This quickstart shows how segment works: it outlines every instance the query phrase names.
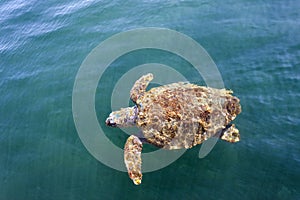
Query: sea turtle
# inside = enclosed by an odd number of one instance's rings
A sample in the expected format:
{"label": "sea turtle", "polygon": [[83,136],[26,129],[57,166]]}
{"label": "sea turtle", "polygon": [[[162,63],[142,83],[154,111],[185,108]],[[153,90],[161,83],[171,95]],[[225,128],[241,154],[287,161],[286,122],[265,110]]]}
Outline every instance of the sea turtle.
{"label": "sea turtle", "polygon": [[130,97],[136,106],[125,108],[121,108],[121,110],[112,112],[106,120],[107,126],[117,127],[136,126],[140,128],[144,138],[132,135],[127,139],[124,150],[124,160],[129,176],[136,185],[140,184],[142,179],[141,162],[142,141],[149,143],[158,147],[171,150],[173,149],[190,148],[203,142],[212,136],[219,137],[224,140],[230,142],[238,142],[240,138],[239,132],[235,125],[229,123],[241,112],[241,108],[238,97],[232,96],[232,90],[220,89],[216,89],[184,82],[174,83],[153,88],[146,92],[146,88],[153,78],[153,74],[150,73],[143,76],[136,81],[130,92]]}

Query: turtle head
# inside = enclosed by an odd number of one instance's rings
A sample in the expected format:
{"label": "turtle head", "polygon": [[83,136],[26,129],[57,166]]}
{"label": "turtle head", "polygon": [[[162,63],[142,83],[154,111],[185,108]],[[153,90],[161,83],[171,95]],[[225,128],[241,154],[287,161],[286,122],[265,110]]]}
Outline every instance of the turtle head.
{"label": "turtle head", "polygon": [[135,107],[121,108],[121,110],[120,110],[112,112],[106,120],[106,125],[113,127],[123,127],[134,126],[136,121],[138,109],[137,106],[133,106]]}

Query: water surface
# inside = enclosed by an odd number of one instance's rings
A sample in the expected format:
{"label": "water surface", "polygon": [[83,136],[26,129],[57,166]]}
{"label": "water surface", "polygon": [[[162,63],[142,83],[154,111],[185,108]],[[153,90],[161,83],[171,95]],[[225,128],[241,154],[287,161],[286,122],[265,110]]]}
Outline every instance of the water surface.
{"label": "water surface", "polygon": [[[300,175],[300,108],[299,104],[300,58],[300,23],[299,18],[300,2],[295,0],[276,1],[239,1],[235,0],[217,1],[83,1],[43,1],[5,0],[0,2],[0,92],[0,199],[142,199],[300,199]],[[232,89],[241,100],[243,111],[235,121],[241,133],[241,142],[233,145],[220,140],[211,153],[205,159],[198,159],[199,146],[189,150],[179,159],[169,166],[158,171],[144,174],[143,184],[137,187],[133,185],[126,174],[107,167],[92,157],[81,143],[75,128],[72,115],[72,89],[76,74],[81,64],[90,51],[103,41],[114,34],[138,27],[165,27],[181,32],[193,38],[205,48],[214,60],[222,75],[226,88]],[[110,94],[114,84],[122,74],[136,65],[153,62],[167,64],[183,72],[191,82],[202,83],[190,65],[170,54],[146,50],[131,53],[120,58],[106,70],[108,81],[104,80],[99,84],[96,109],[105,114],[97,116],[101,122],[110,111]],[[128,136],[117,129],[107,129],[107,134],[116,145],[122,147]]]}

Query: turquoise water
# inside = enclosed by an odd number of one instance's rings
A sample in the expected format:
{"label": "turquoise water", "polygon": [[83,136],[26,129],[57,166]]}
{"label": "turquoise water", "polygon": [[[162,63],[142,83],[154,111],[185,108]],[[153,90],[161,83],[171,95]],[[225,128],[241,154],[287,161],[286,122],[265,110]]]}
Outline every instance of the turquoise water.
{"label": "turquoise water", "polygon": [[[231,0],[219,1],[92,1],[48,1],[5,0],[0,2],[0,154],[0,199],[116,199],[120,198],[135,199],[300,199],[300,108],[299,104],[300,92],[300,2],[295,0],[278,1],[244,1]],[[226,88],[232,89],[241,100],[243,111],[235,121],[241,135],[241,141],[234,145],[219,141],[210,154],[203,159],[198,159],[199,146],[189,150],[180,158],[169,166],[158,171],[144,174],[142,186],[134,186],[126,174],[107,167],[91,156],[79,139],[72,116],[72,91],[77,71],[88,53],[101,42],[116,33],[139,27],[165,27],[181,32],[193,38],[205,48],[214,60],[222,75]],[[114,84],[123,73],[136,65],[152,62],[163,63],[182,71],[191,82],[201,83],[190,65],[172,55],[158,51],[142,50],[124,56],[113,63],[105,72],[108,76],[99,85],[96,97],[96,110],[103,114],[97,115],[105,130],[103,121],[110,110],[110,94]],[[128,136],[117,129],[106,129],[111,140],[121,148]]]}

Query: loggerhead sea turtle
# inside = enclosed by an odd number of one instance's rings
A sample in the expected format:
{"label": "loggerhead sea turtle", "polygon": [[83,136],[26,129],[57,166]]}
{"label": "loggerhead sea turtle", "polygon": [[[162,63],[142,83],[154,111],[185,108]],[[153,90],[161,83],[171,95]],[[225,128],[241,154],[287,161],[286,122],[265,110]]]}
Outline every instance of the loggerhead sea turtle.
{"label": "loggerhead sea turtle", "polygon": [[141,141],[149,143],[158,147],[171,150],[173,149],[190,148],[203,142],[212,136],[219,137],[224,140],[230,142],[238,142],[240,138],[239,132],[235,125],[230,123],[241,111],[241,107],[238,98],[231,95],[233,91],[224,89],[216,89],[183,82],[170,84],[153,88],[146,92],[146,88],[154,76],[150,72],[136,81],[130,92],[130,97],[136,106],[125,108],[121,108],[121,110],[112,112],[106,120],[107,126],[117,127],[136,126],[142,129],[143,139],[132,134],[127,140],[124,149],[124,160],[129,176],[136,185],[140,184],[142,179],[141,164],[141,153],[143,145]]}

